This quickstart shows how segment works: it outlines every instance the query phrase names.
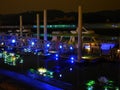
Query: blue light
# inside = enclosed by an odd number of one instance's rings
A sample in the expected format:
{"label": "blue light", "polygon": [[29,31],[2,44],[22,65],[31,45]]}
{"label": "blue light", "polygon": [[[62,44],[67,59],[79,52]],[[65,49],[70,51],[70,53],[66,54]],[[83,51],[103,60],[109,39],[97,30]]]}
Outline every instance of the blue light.
{"label": "blue light", "polygon": [[62,49],[62,45],[60,45],[59,48]]}
{"label": "blue light", "polygon": [[71,63],[74,63],[73,59],[72,61],[71,59]]}
{"label": "blue light", "polygon": [[58,54],[55,54],[56,57],[58,57]]}
{"label": "blue light", "polygon": [[74,57],[70,57],[71,60],[74,60]]}
{"label": "blue light", "polygon": [[47,44],[47,47],[50,47],[50,44]]}
{"label": "blue light", "polygon": [[70,62],[73,63],[74,63],[74,59],[75,59],[72,55],[70,58]]}
{"label": "blue light", "polygon": [[34,46],[36,44],[33,42],[31,42],[31,45]]}
{"label": "blue light", "polygon": [[73,50],[73,48],[74,47],[70,46],[70,50]]}
{"label": "blue light", "polygon": [[115,44],[113,43],[102,43],[101,45],[101,49],[104,50],[109,50],[115,46]]}
{"label": "blue light", "polygon": [[12,39],[12,43],[15,43],[17,41],[14,39]]}
{"label": "blue light", "polygon": [[91,46],[87,45],[86,44],[85,49],[89,49],[90,47]]}
{"label": "blue light", "polygon": [[58,58],[55,58],[55,60],[58,60]]}

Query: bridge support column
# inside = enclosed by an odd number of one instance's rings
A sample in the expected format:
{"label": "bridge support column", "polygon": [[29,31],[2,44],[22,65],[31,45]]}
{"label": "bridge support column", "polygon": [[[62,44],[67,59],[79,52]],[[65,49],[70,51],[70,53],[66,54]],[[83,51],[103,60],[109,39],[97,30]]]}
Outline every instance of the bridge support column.
{"label": "bridge support column", "polygon": [[47,41],[47,13],[45,9],[44,10],[44,14],[43,12],[44,16],[44,22],[43,20],[44,24],[44,54],[48,54],[46,53],[48,52],[46,43]]}
{"label": "bridge support column", "polygon": [[82,58],[82,9],[80,5],[78,8],[78,58],[77,62],[81,62],[80,61]]}
{"label": "bridge support column", "polygon": [[39,27],[40,29],[39,20],[39,14],[36,15],[37,19],[37,39],[40,39],[40,32]]}
{"label": "bridge support column", "polygon": [[23,36],[22,29],[23,29],[22,22],[22,16],[20,16],[20,36]]}

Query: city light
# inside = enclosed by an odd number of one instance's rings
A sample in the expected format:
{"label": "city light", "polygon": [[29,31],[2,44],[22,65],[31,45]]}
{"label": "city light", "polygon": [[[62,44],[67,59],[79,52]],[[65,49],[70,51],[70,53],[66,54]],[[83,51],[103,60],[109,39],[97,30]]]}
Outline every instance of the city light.
{"label": "city light", "polygon": [[33,46],[36,44],[32,41],[31,44]]}
{"label": "city light", "polygon": [[53,78],[54,76],[53,77],[53,72],[48,70],[45,68],[41,68],[43,67],[39,68],[38,69],[39,74],[45,77],[48,77]]}
{"label": "city light", "polygon": [[64,47],[61,45],[58,47],[61,49]]}
{"label": "city light", "polygon": [[68,69],[71,71],[74,69],[72,68]]}
{"label": "city light", "polygon": [[50,44],[47,44],[48,49],[50,46]]}
{"label": "city light", "polygon": [[15,43],[17,41],[14,39],[12,39],[12,43]]}
{"label": "city light", "polygon": [[57,57],[60,55],[56,54],[54,55]]}
{"label": "city light", "polygon": [[60,79],[62,76],[62,74],[59,74]]}
{"label": "city light", "polygon": [[104,50],[108,50],[112,49],[115,45],[114,43],[102,43],[101,45],[101,49]]}
{"label": "city light", "polygon": [[70,50],[73,50],[73,48],[74,47],[70,46]]}
{"label": "city light", "polygon": [[5,63],[9,65],[16,66],[17,64],[17,62],[22,63],[23,63],[23,60],[20,56],[20,55],[13,53],[8,53],[7,51],[3,51],[5,52],[1,53],[2,55],[3,60],[4,58],[4,63]]}

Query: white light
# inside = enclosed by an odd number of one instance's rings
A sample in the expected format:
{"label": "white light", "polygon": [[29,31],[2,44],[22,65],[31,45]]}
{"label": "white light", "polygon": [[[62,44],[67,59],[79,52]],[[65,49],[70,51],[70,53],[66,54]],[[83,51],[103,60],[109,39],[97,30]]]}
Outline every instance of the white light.
{"label": "white light", "polygon": [[70,50],[73,50],[73,47],[71,45]]}
{"label": "white light", "polygon": [[87,90],[93,90],[93,86],[91,86],[87,88],[89,89]]}
{"label": "white light", "polygon": [[62,49],[62,45],[60,45],[59,48]]}
{"label": "white light", "polygon": [[115,90],[119,90],[119,88],[117,86]]}
{"label": "white light", "polygon": [[32,42],[32,44],[31,42],[32,46],[36,43]]}
{"label": "white light", "polygon": [[38,70],[40,73],[41,74],[46,72],[47,70],[44,68],[39,68]]}
{"label": "white light", "polygon": [[70,68],[70,72],[71,71],[74,69]]}
{"label": "white light", "polygon": [[15,39],[12,39],[12,43],[15,43],[16,42]]}
{"label": "white light", "polygon": [[120,53],[120,49],[118,49],[117,52]]}
{"label": "white light", "polygon": [[106,87],[105,90],[108,90]]}
{"label": "white light", "polygon": [[1,45],[4,45],[4,42],[2,42]]}
{"label": "white light", "polygon": [[58,60],[58,58],[54,58],[57,60]]}
{"label": "white light", "polygon": [[74,63],[73,59],[71,62],[72,63]]}
{"label": "white light", "polygon": [[58,54],[54,55],[57,57],[58,57]]}
{"label": "white light", "polygon": [[15,56],[15,54],[14,53],[10,53],[11,56]]}
{"label": "white light", "polygon": [[74,60],[74,57],[69,58],[72,60]]}
{"label": "white light", "polygon": [[62,74],[60,74],[59,77],[62,77]]}
{"label": "white light", "polygon": [[51,44],[47,44],[47,47],[51,46],[49,45]]}

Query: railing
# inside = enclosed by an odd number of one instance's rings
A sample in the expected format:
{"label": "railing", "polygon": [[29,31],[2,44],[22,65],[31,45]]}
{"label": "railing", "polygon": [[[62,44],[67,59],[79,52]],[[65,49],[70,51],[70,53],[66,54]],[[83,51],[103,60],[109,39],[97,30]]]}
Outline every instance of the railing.
{"label": "railing", "polygon": [[67,44],[67,43],[55,41],[46,41],[32,37],[22,37],[13,35],[9,35],[3,34],[5,35],[0,35],[0,46],[2,47],[6,47],[10,49],[10,48],[14,48],[18,50],[20,50],[22,48],[24,51],[25,49],[27,53],[27,51],[29,52],[34,51],[32,52],[36,51],[35,52],[40,50],[43,51],[46,49],[48,51],[55,51],[59,52],[57,51],[63,52],[63,51],[65,52],[69,50],[69,49],[72,45]]}

